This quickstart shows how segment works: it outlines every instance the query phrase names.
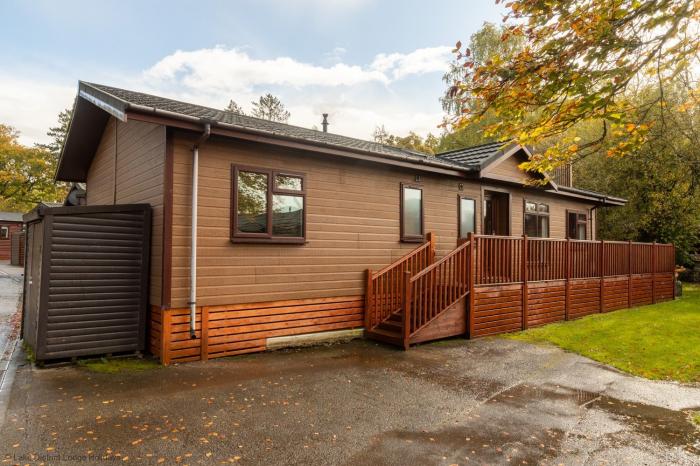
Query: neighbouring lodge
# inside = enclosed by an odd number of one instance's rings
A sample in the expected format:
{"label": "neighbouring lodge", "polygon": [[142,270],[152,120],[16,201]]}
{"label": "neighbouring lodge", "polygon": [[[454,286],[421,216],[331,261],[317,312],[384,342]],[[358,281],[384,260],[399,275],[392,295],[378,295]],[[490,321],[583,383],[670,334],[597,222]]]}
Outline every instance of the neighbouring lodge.
{"label": "neighbouring lodge", "polygon": [[550,178],[522,172],[518,165],[529,157],[528,149],[514,144],[490,143],[433,156],[316,130],[307,129],[102,85],[80,82],[73,117],[57,173],[59,181],[86,183],[86,206],[148,204],[152,210],[148,283],[147,346],[165,363],[196,360],[260,351],[300,338],[352,336],[363,330],[370,337],[407,348],[410,344],[461,334],[472,338],[673,297],[673,246],[596,240],[596,212],[599,207],[624,205],[623,199],[571,187],[571,174],[565,170]]}
{"label": "neighbouring lodge", "polygon": [[22,219],[22,214],[14,212],[0,212],[0,261],[10,261],[12,254],[12,235],[21,232],[23,224]]}

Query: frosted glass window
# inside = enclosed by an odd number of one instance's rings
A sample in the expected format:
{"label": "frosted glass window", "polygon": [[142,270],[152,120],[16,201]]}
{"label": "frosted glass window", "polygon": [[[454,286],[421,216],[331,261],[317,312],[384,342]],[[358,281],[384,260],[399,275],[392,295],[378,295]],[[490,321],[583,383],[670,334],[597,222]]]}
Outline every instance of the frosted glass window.
{"label": "frosted glass window", "polygon": [[463,238],[467,237],[468,233],[473,233],[476,229],[475,220],[476,216],[475,207],[475,199],[460,198],[459,210],[460,230],[460,237]]}
{"label": "frosted glass window", "polygon": [[423,235],[422,220],[423,211],[422,198],[422,190],[415,188],[403,187],[403,226],[403,238],[421,238]]}

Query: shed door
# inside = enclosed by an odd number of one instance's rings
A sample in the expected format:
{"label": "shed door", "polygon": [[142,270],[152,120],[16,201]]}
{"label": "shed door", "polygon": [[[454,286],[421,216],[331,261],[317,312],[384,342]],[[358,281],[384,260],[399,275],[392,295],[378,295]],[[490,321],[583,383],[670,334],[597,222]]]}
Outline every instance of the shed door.
{"label": "shed door", "polygon": [[25,265],[25,289],[23,317],[24,321],[23,337],[28,343],[34,347],[36,343],[37,328],[37,324],[39,312],[41,279],[42,251],[43,247],[42,222],[30,223],[27,228],[27,238],[26,249],[27,259]]}

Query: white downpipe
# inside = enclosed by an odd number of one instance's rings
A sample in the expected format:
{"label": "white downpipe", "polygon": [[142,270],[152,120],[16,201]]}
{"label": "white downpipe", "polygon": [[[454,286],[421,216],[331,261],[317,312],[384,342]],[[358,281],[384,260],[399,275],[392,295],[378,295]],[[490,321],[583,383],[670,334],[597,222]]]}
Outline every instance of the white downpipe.
{"label": "white downpipe", "polygon": [[196,338],[196,318],[197,296],[196,290],[197,278],[197,237],[198,215],[198,169],[199,147],[210,135],[211,129],[209,124],[206,124],[204,132],[193,147],[192,170],[191,216],[191,243],[190,266],[190,293],[189,297],[190,315],[190,336],[192,339]]}
{"label": "white downpipe", "polygon": [[196,338],[196,309],[197,257],[197,234],[198,200],[198,167],[199,149],[196,145],[193,149],[193,154],[191,208],[191,245],[190,268],[190,294],[189,298],[190,312],[190,338]]}

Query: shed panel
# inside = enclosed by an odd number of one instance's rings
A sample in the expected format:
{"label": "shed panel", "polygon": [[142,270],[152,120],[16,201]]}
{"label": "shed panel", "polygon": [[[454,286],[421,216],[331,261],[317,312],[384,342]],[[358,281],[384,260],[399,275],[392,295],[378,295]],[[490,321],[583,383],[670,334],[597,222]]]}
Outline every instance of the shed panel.
{"label": "shed panel", "polygon": [[[43,250],[32,250],[30,268],[37,269],[37,259],[42,260],[39,308],[36,335],[36,358],[40,360],[143,350],[145,338],[145,318],[148,301],[148,290],[151,211],[148,205],[117,205],[113,206],[84,206],[43,209],[39,215],[40,220],[31,226],[43,230],[44,242]],[[33,332],[31,317],[26,317],[27,333]]]}

